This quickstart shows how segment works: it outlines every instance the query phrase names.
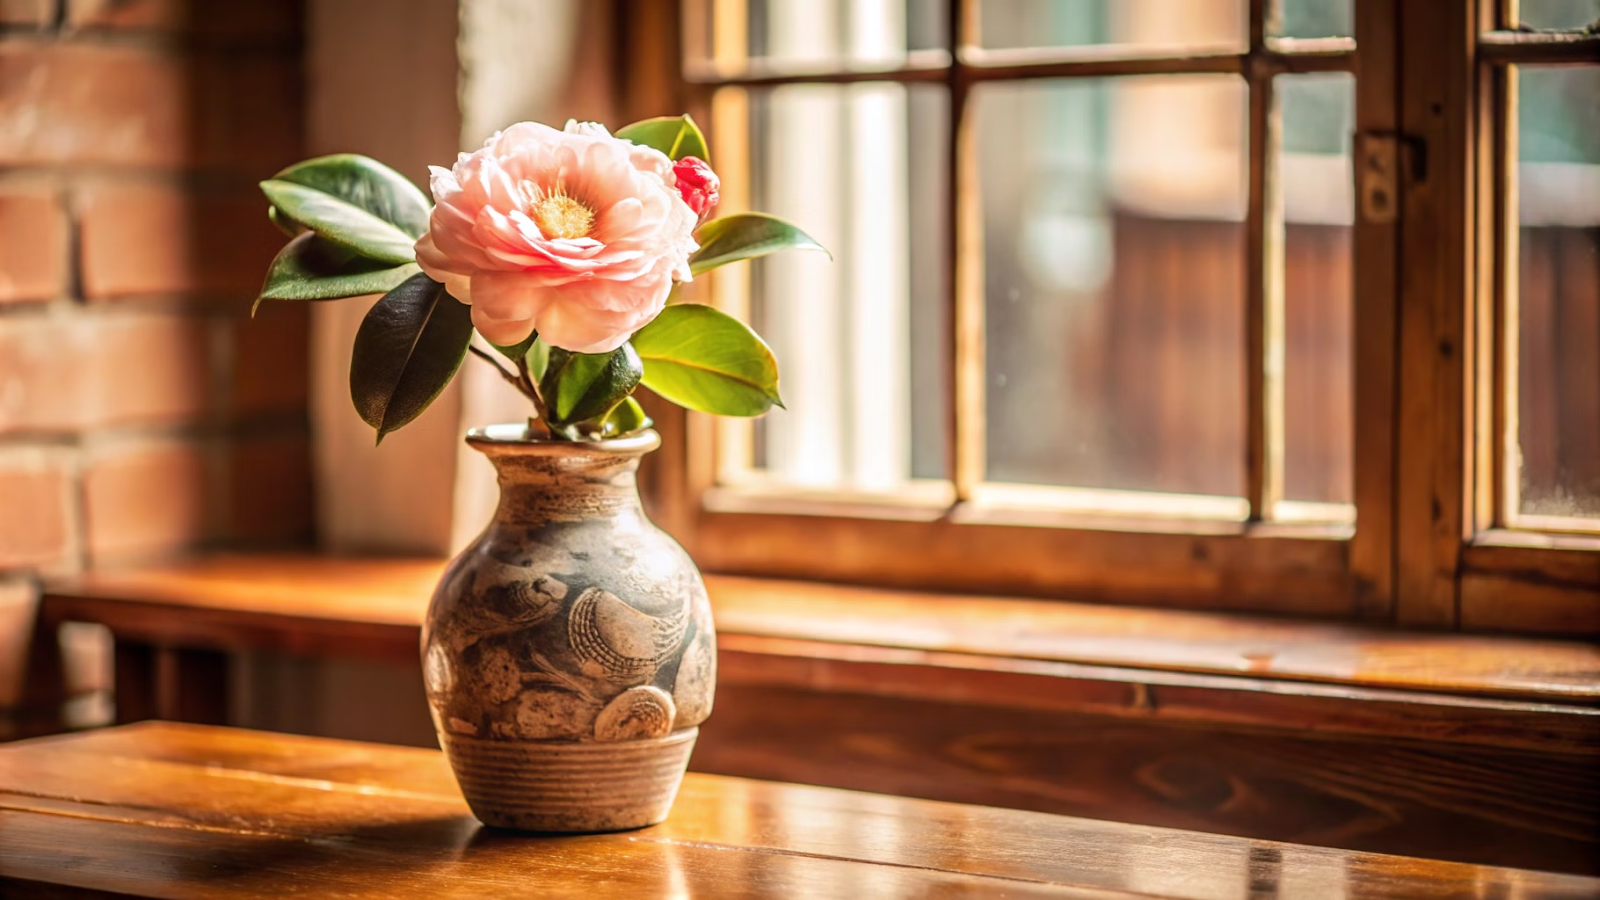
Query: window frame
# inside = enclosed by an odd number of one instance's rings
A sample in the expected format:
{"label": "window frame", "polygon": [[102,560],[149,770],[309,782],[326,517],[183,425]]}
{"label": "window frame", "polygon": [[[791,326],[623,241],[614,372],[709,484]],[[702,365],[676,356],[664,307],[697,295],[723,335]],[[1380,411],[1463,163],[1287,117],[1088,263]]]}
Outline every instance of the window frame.
{"label": "window frame", "polygon": [[[1488,0],[1416,5],[1395,0],[1355,0],[1355,38],[1297,40],[1269,38],[1278,0],[1249,0],[1249,46],[1237,53],[1114,56],[1075,48],[999,52],[969,47],[978,0],[948,0],[954,53],[917,51],[901,67],[804,74],[754,67],[729,72],[698,63],[693,39],[712,0],[638,0],[687,37],[684,57],[632,59],[622,105],[646,115],[682,107],[709,122],[711,93],[720,87],[872,81],[945,84],[950,90],[952,288],[944,303],[953,368],[948,410],[954,499],[832,497],[718,484],[717,425],[707,416],[648,403],[668,440],[648,475],[653,509],[707,571],[939,590],[1364,619],[1472,630],[1600,632],[1600,538],[1507,530],[1494,515],[1497,409],[1504,353],[1492,325],[1502,313],[1494,205],[1479,205],[1504,173],[1483,164],[1504,139],[1497,88],[1515,54],[1478,35],[1477,25],[1509,13]],[[993,79],[1219,72],[1239,74],[1247,83],[1250,111],[1246,268],[1248,441],[1245,466],[1251,515],[1244,521],[1134,516],[1103,509],[1039,510],[982,498],[983,251],[968,97],[974,84]],[[1281,360],[1282,272],[1270,243],[1283,233],[1275,218],[1277,117],[1274,75],[1345,70],[1355,74],[1356,116],[1353,155],[1358,206],[1353,226],[1354,492],[1358,523],[1272,521],[1281,492],[1282,446]],[[1388,174],[1399,197],[1390,216],[1362,209],[1363,188]],[[1588,45],[1560,51],[1573,59],[1600,59]],[[1518,600],[1510,615],[1502,598],[1509,590]]]}

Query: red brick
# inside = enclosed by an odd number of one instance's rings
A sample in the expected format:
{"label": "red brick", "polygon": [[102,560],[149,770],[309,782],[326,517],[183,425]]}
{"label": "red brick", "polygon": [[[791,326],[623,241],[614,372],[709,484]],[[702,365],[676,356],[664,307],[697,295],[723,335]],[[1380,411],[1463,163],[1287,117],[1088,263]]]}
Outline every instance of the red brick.
{"label": "red brick", "polygon": [[303,413],[308,408],[310,356],[310,307],[304,303],[263,303],[254,319],[240,317],[234,328],[231,408],[236,418]]}
{"label": "red brick", "polygon": [[224,51],[204,52],[93,44],[0,42],[0,165],[96,165],[228,169],[259,178],[299,156],[301,141],[299,67],[294,56],[232,58]]}
{"label": "red brick", "polygon": [[235,440],[228,450],[226,529],[227,537],[235,543],[281,545],[308,542],[313,532],[311,451],[308,439],[303,433],[285,436],[240,438]]}
{"label": "red brick", "polygon": [[199,317],[150,313],[120,313],[64,317],[20,316],[0,317],[0,432],[70,432],[105,424],[163,424],[196,420],[215,408],[208,320]]}
{"label": "red brick", "polygon": [[231,37],[295,37],[300,29],[301,4],[292,0],[224,0],[68,0],[66,23],[69,28],[148,30],[180,34]]}
{"label": "red brick", "polygon": [[208,465],[201,445],[177,441],[130,445],[93,451],[86,462],[84,485],[86,543],[92,565],[101,565],[109,560],[169,555],[199,546],[207,539],[208,503]]}
{"label": "red brick", "polygon": [[0,303],[33,300],[47,300],[64,294],[67,263],[67,227],[65,211],[55,190],[39,187],[0,187]]}
{"label": "red brick", "polygon": [[19,26],[33,26],[39,28],[45,28],[53,25],[55,19],[57,4],[56,0],[0,0],[0,24]]}
{"label": "red brick", "polygon": [[85,296],[93,300],[129,296],[195,296],[230,297],[242,303],[256,296],[269,264],[285,240],[266,218],[266,202],[257,191],[194,192],[167,185],[111,182],[86,187],[80,203],[82,280]]}
{"label": "red brick", "polygon": [[70,513],[72,478],[68,463],[60,454],[41,448],[12,448],[0,452],[0,568],[57,566],[69,562],[74,548]]}

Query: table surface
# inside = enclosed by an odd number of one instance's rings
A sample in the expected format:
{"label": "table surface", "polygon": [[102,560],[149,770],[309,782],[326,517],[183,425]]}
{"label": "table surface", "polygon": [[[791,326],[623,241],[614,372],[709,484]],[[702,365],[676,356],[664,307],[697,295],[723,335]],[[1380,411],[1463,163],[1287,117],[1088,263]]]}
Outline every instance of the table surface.
{"label": "table surface", "polygon": [[0,895],[73,895],[77,890],[160,897],[403,897],[504,896],[577,897],[1123,897],[1213,898],[1466,897],[1600,897],[1600,880],[1292,845],[1191,832],[690,773],[668,823],[630,833],[571,837],[524,836],[486,830],[470,817],[441,755],[432,751],[168,723],[143,724],[0,746]]}

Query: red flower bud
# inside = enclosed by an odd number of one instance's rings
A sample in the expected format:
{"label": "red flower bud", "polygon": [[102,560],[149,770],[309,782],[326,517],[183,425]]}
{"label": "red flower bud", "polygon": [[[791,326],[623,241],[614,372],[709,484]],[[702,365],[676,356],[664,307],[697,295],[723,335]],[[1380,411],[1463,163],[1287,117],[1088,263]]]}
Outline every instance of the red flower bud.
{"label": "red flower bud", "polygon": [[701,223],[705,221],[719,202],[720,179],[706,162],[693,156],[686,156],[676,161],[673,167],[676,185],[684,201],[697,215]]}

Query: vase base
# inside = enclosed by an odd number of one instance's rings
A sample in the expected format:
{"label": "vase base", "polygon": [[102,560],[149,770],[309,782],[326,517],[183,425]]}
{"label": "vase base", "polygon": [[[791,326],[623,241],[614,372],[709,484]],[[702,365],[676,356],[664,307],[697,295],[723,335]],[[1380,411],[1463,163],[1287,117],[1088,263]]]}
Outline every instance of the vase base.
{"label": "vase base", "polygon": [[624,831],[660,823],[668,816],[698,734],[697,726],[654,739],[608,742],[572,742],[489,740],[441,733],[441,743],[472,813],[483,823],[496,828],[549,833],[592,833]]}

